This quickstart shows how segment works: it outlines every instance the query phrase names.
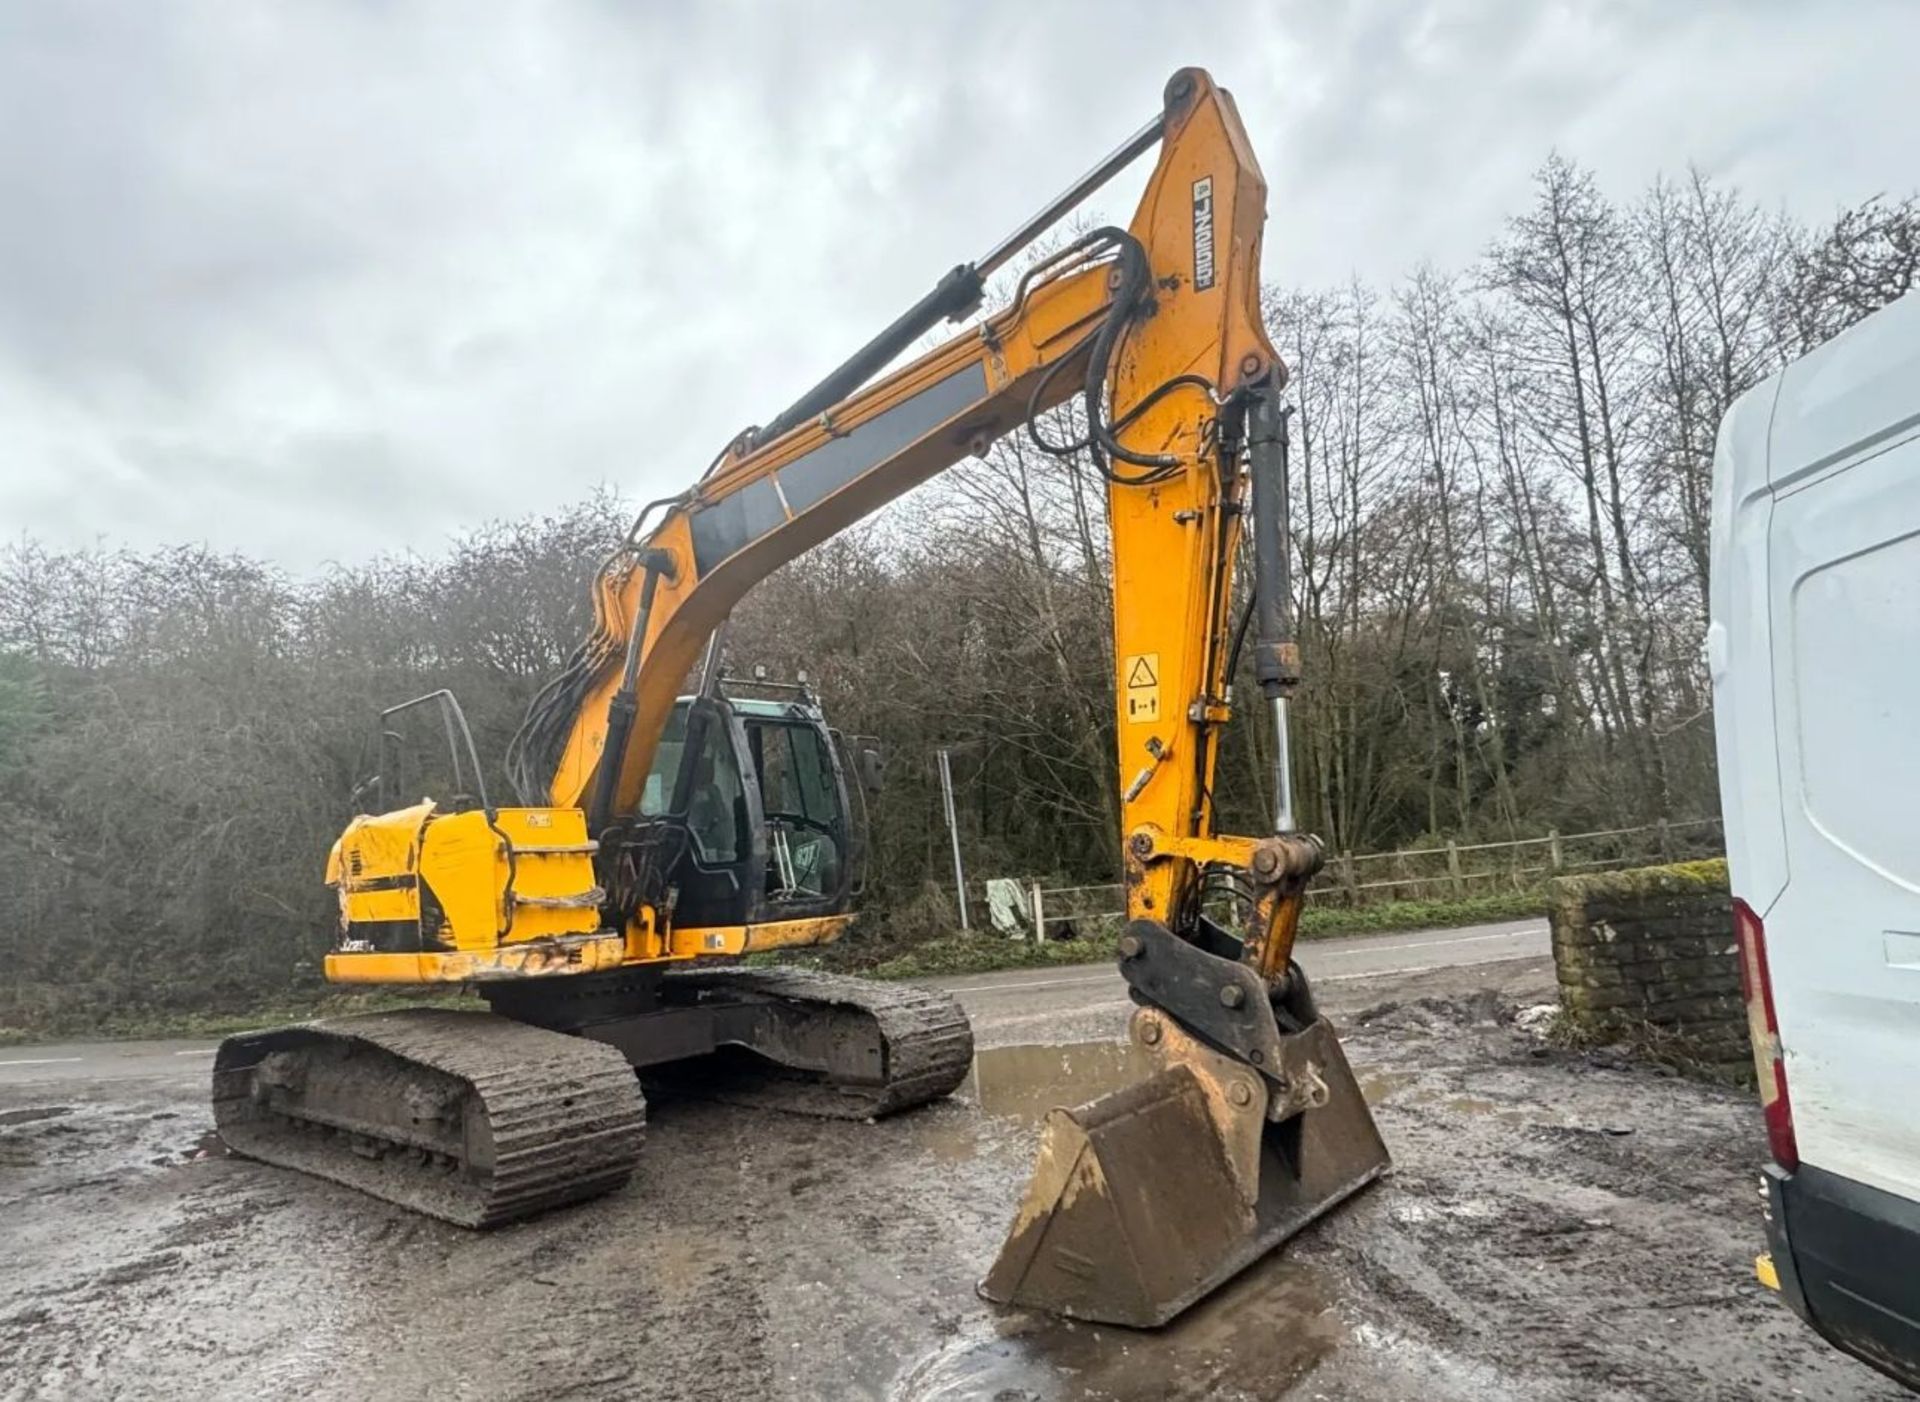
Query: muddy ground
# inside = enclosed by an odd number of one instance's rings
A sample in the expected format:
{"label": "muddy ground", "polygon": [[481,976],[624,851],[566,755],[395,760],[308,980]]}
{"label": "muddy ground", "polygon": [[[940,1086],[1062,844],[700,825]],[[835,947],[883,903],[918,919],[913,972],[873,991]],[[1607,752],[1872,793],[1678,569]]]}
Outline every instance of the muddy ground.
{"label": "muddy ground", "polygon": [[[1828,1349],[1752,1280],[1760,1229],[1754,1166],[1764,1154],[1758,1116],[1747,1097],[1542,1048],[1512,1025],[1513,1010],[1550,997],[1550,969],[1533,960],[1351,982],[1325,994],[1396,1159],[1394,1175],[1167,1330],[1148,1335],[996,1312],[973,1295],[1024,1184],[1040,1112],[1085,1098],[1126,1072],[1123,1006],[1065,983],[1047,1017],[978,1015],[983,1056],[961,1099],[876,1125],[799,1120],[688,1102],[655,1107],[643,1169],[620,1195],[482,1237],[407,1215],[341,1189],[237,1160],[195,1156],[209,1129],[200,1061],[161,1077],[0,1087],[0,1396],[7,1398],[884,1398],[888,1399],[1377,1398],[1896,1398],[1898,1388]],[[1037,1020],[1060,1045],[1031,1046]]]}

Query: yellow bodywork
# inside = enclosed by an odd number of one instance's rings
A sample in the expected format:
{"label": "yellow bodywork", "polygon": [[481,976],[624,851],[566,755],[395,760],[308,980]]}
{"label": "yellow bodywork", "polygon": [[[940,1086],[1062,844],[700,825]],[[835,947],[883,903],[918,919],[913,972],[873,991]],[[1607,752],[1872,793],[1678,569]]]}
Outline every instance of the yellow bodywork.
{"label": "yellow bodywork", "polygon": [[648,911],[621,932],[601,928],[602,893],[596,883],[584,814],[579,809],[522,807],[443,814],[429,801],[405,809],[354,819],[328,856],[327,880],[338,892],[342,938],[324,965],[329,981],[358,983],[432,983],[590,973],[619,967],[831,942],[851,922],[851,914],[726,927],[657,929]]}
{"label": "yellow bodywork", "polygon": [[342,916],[342,952],[353,953],[376,938],[375,927],[402,922],[416,927],[421,948],[470,953],[593,933],[598,929],[600,900],[583,815],[575,809],[511,808],[444,813],[427,801],[392,813],[355,818],[328,857],[327,881],[336,888]]}

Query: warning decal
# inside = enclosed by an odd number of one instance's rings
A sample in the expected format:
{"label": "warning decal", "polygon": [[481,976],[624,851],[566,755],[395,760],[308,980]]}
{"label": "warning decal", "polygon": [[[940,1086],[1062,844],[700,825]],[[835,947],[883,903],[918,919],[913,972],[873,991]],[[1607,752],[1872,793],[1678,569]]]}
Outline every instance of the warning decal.
{"label": "warning decal", "polygon": [[1159,720],[1159,704],[1158,653],[1130,655],[1124,665],[1126,717],[1130,724],[1152,722]]}

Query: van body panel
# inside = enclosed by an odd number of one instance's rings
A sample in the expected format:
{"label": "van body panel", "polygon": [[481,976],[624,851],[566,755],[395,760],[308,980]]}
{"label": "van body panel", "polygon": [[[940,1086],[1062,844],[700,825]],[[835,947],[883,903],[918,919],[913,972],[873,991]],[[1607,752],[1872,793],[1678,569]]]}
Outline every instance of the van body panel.
{"label": "van body panel", "polygon": [[1831,1341],[1913,1385],[1920,1379],[1920,1272],[1907,1252],[1920,1244],[1920,727],[1920,294],[1894,303],[1746,394],[1723,422],[1715,463],[1708,655],[1714,683],[1718,759],[1733,892],[1761,917],[1799,1167],[1768,1169],[1769,1231],[1785,1297]]}
{"label": "van body panel", "polygon": [[1714,686],[1717,759],[1730,869],[1739,874],[1738,891],[1763,917],[1789,879],[1772,695],[1768,686],[1728,685],[1729,675],[1768,677],[1773,669],[1769,610],[1745,607],[1745,600],[1766,598],[1768,586],[1768,533],[1774,501],[1768,475],[1768,438],[1779,383],[1776,378],[1742,395],[1723,420],[1716,451],[1711,499],[1708,663]]}

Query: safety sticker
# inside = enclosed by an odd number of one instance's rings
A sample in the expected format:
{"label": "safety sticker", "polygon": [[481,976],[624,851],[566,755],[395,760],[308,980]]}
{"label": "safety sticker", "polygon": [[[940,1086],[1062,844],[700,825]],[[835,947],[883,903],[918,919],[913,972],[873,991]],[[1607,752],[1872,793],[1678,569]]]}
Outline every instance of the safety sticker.
{"label": "safety sticker", "polygon": [[1129,723],[1144,723],[1157,721],[1160,715],[1159,658],[1157,652],[1128,656],[1124,666],[1126,713]]}

